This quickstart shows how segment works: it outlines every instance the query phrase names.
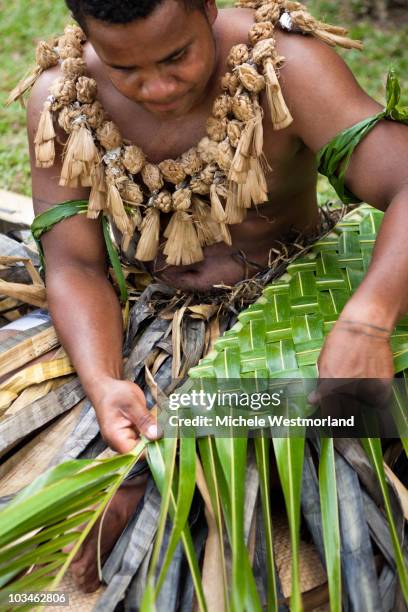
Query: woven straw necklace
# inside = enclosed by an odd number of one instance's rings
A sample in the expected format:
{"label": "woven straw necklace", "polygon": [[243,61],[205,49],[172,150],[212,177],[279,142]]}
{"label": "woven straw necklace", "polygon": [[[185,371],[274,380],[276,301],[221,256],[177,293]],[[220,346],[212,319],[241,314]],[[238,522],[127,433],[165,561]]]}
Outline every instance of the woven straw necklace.
{"label": "woven straw necklace", "polygon": [[361,49],[362,43],[345,38],[348,30],[316,21],[301,3],[284,0],[240,0],[236,6],[254,9],[254,23],[248,32],[248,43],[233,46],[227,58],[229,70],[221,79],[222,94],[214,100],[211,114],[206,123],[207,136],[176,159],[167,159],[156,165],[149,162],[139,146],[125,144],[117,127],[108,117],[97,98],[97,82],[86,75],[87,67],[83,57],[84,32],[76,25],[66,26],[63,35],[50,42],[39,42],[36,53],[36,68],[10,95],[10,101],[17,99],[27,91],[44,70],[60,63],[63,76],[52,84],[43,108],[35,138],[36,166],[46,168],[53,165],[55,157],[55,121],[68,134],[59,184],[66,187],[91,187],[87,215],[94,220],[102,213],[107,215],[122,233],[122,247],[125,251],[136,229],[141,233],[135,257],[141,261],[152,261],[158,254],[160,231],[160,213],[173,213],[164,232],[165,243],[163,249],[168,265],[186,265],[203,260],[203,247],[223,241],[232,244],[228,225],[243,222],[248,208],[268,201],[263,152],[263,114],[259,101],[260,92],[266,91],[273,129],[280,130],[290,125],[292,119],[282,94],[277,74],[285,59],[276,52],[274,30],[278,25],[283,29],[312,35],[331,45]]}

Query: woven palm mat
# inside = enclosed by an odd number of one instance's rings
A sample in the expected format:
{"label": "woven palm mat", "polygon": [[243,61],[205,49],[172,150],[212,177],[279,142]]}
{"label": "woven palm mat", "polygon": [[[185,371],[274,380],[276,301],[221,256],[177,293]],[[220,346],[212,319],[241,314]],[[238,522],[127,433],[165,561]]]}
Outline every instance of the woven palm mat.
{"label": "woven palm mat", "polygon": [[[284,511],[278,514],[274,512],[272,517],[274,556],[283,594],[286,598],[290,598],[292,582],[291,575],[291,565],[292,559],[289,528],[286,515]],[[301,538],[299,546],[299,564],[300,586],[301,592],[305,593],[327,584],[327,576],[317,551],[312,542],[307,542]],[[324,605],[312,609],[321,612],[326,609]],[[324,589],[323,596],[323,600],[328,600],[328,591]]]}
{"label": "woven palm mat", "polygon": [[[91,611],[106,587],[100,586],[98,590],[93,593],[84,593],[77,589],[72,575],[69,570],[56,590],[55,591],[60,592],[64,592],[67,596],[69,600],[69,605],[68,610],[74,612],[91,612]],[[65,609],[60,606],[47,606],[47,612],[60,612]]]}
{"label": "woven palm mat", "polygon": [[[218,379],[246,377],[264,379],[286,377],[314,378],[318,376],[317,360],[326,335],[332,328],[345,304],[357,288],[366,274],[379,227],[383,218],[383,213],[367,205],[362,205],[345,216],[328,235],[316,242],[304,256],[298,258],[286,268],[286,273],[266,287],[258,300],[238,315],[238,322],[215,342],[213,351],[188,372],[191,378],[213,377]],[[408,368],[408,316],[398,323],[391,339],[395,372],[401,372]]]}

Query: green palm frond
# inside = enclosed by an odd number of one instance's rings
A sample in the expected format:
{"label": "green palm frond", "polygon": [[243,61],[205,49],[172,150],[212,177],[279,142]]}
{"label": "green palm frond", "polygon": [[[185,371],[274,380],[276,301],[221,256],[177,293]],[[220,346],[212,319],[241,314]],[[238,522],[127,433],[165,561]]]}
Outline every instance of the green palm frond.
{"label": "green palm frond", "polygon": [[[302,431],[294,437],[279,438],[255,440],[255,453],[259,476],[266,548],[267,593],[264,602],[258,590],[252,569],[245,525],[245,475],[250,446],[247,437],[207,437],[199,440],[167,438],[147,445],[149,466],[162,497],[162,505],[142,609],[151,612],[178,542],[182,542],[192,577],[199,609],[207,610],[200,569],[188,523],[188,518],[196,483],[196,470],[202,466],[218,539],[219,552],[224,560],[231,554],[231,568],[225,562],[221,569],[227,611],[261,611],[263,604],[272,612],[279,606],[273,549],[272,501],[269,484],[269,453],[274,452],[288,516],[292,549],[292,580],[291,609],[296,612],[303,610],[299,571],[300,522],[303,471],[307,445]],[[246,379],[312,378],[317,376],[316,362],[325,337],[332,327],[345,303],[362,279],[367,269],[382,214],[365,205],[345,217],[330,234],[314,245],[309,253],[289,266],[285,275],[267,287],[258,301],[239,315],[239,322],[218,340],[213,351],[190,371],[190,382],[204,377],[215,383],[227,377]],[[54,468],[18,495],[0,514],[0,577],[3,595],[8,590],[55,588],[74,555],[61,552],[66,543],[73,542],[76,551],[145,445],[144,441],[133,454],[102,461],[73,461]],[[348,527],[339,523],[338,492],[336,478],[339,452],[331,439],[322,439],[319,448],[319,480],[323,552],[328,578],[332,610],[340,611],[342,599],[342,572],[340,566],[340,534]],[[403,597],[408,604],[406,548],[397,529],[388,493],[380,442],[368,438],[363,445],[378,480]],[[392,339],[396,373],[408,369],[408,319],[398,324]],[[394,410],[406,450],[406,410],[400,398],[396,395]],[[158,560],[167,517],[172,521],[170,540],[159,571]],[[88,525],[79,536],[74,529],[83,522]],[[302,409],[308,409],[305,399]]]}
{"label": "green palm frond", "polygon": [[391,503],[384,469],[382,449],[380,440],[373,438],[362,439],[363,446],[374,468],[379,484],[383,498],[385,511],[387,516],[391,539],[394,550],[394,556],[400,581],[400,585],[406,602],[408,602],[408,575],[407,560],[404,556],[398,535],[394,517],[391,508]]}
{"label": "green palm frond", "polygon": [[[30,590],[52,589],[57,586],[79,549],[82,543],[125,478],[144,450],[146,442],[142,441],[130,454],[97,461],[85,460],[72,460],[49,470],[27,487],[1,512],[0,523],[0,604],[6,608],[9,593]],[[68,554],[62,550],[68,544],[74,545]],[[80,525],[84,526],[80,532],[76,528]]]}
{"label": "green palm frond", "polygon": [[267,579],[267,598],[268,612],[277,612],[278,608],[278,599],[274,558],[273,544],[272,511],[270,493],[270,439],[264,436],[255,439],[255,446],[257,465],[260,478],[260,486],[262,505],[262,514],[264,522],[266,541]]}
{"label": "green palm frond", "polygon": [[294,438],[290,437],[284,438],[274,438],[273,441],[279,476],[285,499],[289,525],[292,550],[292,583],[291,604],[292,610],[303,610],[300,589],[299,560],[300,521],[301,487],[304,450],[304,438]]}
{"label": "green palm frond", "polygon": [[321,450],[319,470],[320,499],[322,518],[322,527],[324,535],[324,541],[326,564],[329,587],[331,612],[341,612],[342,607],[341,588],[341,555],[340,534],[339,517],[337,501],[337,493],[333,439],[329,438],[325,438],[321,440]]}

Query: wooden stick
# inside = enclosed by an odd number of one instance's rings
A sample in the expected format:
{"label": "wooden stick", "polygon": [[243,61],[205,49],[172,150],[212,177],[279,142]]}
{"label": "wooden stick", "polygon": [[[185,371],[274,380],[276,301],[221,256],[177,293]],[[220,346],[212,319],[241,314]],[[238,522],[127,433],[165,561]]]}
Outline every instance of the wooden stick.
{"label": "wooden stick", "polygon": [[46,329],[32,337],[27,339],[0,355],[0,377],[26,364],[35,358],[41,356],[59,345],[59,341],[54,326]]}

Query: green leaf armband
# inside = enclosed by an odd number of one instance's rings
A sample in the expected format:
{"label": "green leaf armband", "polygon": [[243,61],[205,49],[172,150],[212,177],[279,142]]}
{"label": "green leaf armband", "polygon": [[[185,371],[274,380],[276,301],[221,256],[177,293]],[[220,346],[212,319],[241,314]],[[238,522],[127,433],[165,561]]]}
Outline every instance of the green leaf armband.
{"label": "green leaf armband", "polygon": [[[59,222],[78,214],[86,214],[89,203],[85,200],[73,200],[58,204],[36,216],[31,226],[31,231],[34,239],[37,245],[42,267],[45,269],[44,255],[41,243],[42,236]],[[112,242],[109,229],[109,224],[107,218],[103,215],[102,222],[103,234],[107,251],[111,265],[115,273],[120,292],[120,298],[122,303],[126,303],[128,298],[126,283],[120,263],[118,254]]]}
{"label": "green leaf armband", "polygon": [[408,108],[399,106],[400,94],[400,85],[394,71],[390,70],[387,81],[387,105],[385,109],[376,115],[366,119],[338,134],[324,147],[317,154],[318,171],[327,177],[341,200],[346,204],[362,202],[345,186],[345,176],[353,153],[355,149],[369,132],[383,119],[396,121],[408,125]]}

